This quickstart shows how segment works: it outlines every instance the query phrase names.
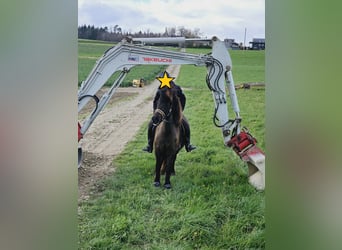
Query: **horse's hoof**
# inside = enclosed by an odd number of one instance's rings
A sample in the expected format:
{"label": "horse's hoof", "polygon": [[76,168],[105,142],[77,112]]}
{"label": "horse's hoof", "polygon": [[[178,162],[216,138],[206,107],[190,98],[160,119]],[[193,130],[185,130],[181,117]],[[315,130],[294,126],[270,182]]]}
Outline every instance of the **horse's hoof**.
{"label": "horse's hoof", "polygon": [[164,184],[164,188],[169,189],[171,189],[171,184]]}
{"label": "horse's hoof", "polygon": [[154,182],[154,186],[156,187],[160,187],[160,182]]}

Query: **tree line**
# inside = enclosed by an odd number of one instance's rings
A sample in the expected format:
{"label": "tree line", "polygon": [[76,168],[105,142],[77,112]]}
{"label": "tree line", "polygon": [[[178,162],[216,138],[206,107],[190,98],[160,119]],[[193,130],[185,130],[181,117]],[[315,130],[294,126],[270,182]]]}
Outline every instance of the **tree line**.
{"label": "tree line", "polygon": [[164,33],[156,33],[149,30],[132,33],[127,31],[123,31],[119,24],[112,27],[96,27],[93,25],[83,25],[78,27],[78,38],[83,39],[99,40],[117,42],[121,41],[123,38],[128,36],[140,38],[144,37],[176,37],[178,36],[188,38],[200,38],[201,32],[198,28],[192,30],[184,27],[185,26],[175,27],[166,27]]}

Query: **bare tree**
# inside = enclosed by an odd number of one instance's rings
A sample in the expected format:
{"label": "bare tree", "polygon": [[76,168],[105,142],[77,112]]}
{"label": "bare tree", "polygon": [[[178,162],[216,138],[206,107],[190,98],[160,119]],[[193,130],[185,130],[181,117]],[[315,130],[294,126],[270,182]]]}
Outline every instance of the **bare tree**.
{"label": "bare tree", "polygon": [[115,25],[113,29],[113,33],[115,33],[116,35],[117,28],[120,26],[116,25]]}

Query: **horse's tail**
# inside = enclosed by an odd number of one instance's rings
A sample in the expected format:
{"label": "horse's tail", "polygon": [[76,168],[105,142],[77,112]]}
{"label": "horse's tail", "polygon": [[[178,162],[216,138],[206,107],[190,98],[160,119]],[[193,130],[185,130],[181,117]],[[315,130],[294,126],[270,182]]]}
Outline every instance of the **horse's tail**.
{"label": "horse's tail", "polygon": [[162,163],[161,168],[161,175],[164,175],[166,171],[166,162],[165,159]]}

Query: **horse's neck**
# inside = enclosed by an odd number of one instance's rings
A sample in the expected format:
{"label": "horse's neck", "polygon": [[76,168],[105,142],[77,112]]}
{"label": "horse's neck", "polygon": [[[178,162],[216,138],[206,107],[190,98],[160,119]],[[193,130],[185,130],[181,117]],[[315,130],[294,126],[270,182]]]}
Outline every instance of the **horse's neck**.
{"label": "horse's neck", "polygon": [[174,122],[172,116],[170,116],[170,117],[163,121],[163,123],[164,129],[166,133],[170,133],[174,126]]}
{"label": "horse's neck", "polygon": [[166,120],[163,120],[161,124],[158,126],[158,130],[160,130],[160,133],[165,134],[163,135],[167,137],[170,136],[174,136],[174,134],[176,130],[174,130],[178,128],[174,122],[172,117],[170,117]]}
{"label": "horse's neck", "polygon": [[181,111],[180,113],[174,114],[174,113],[171,115],[164,121],[167,127],[171,127],[175,126],[177,127],[181,125],[182,115]]}

